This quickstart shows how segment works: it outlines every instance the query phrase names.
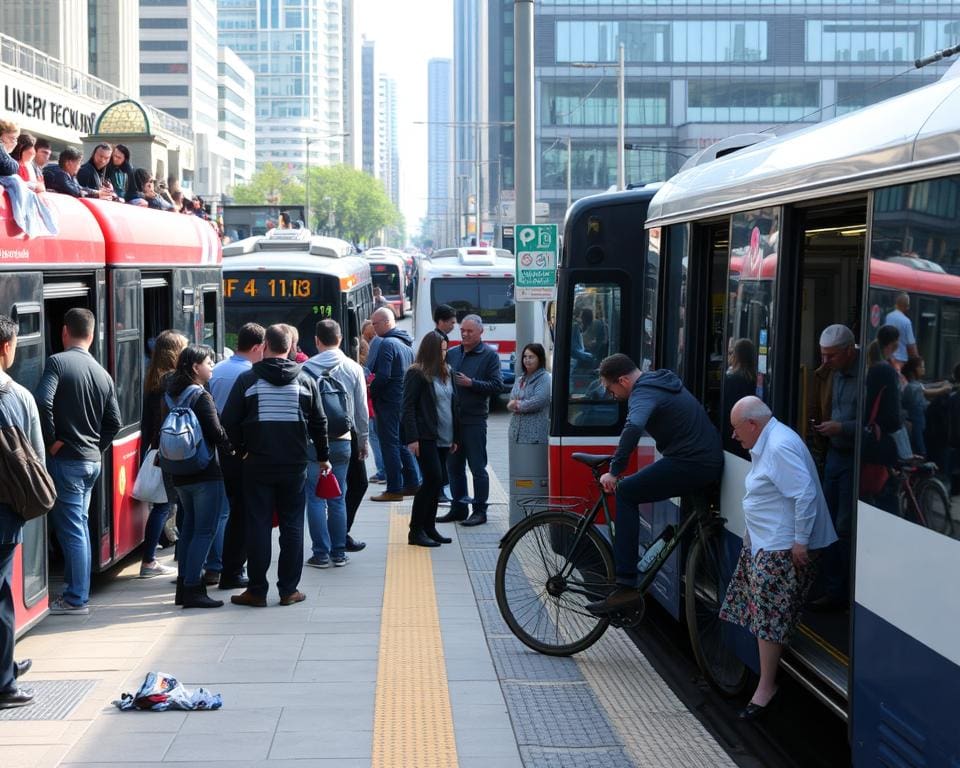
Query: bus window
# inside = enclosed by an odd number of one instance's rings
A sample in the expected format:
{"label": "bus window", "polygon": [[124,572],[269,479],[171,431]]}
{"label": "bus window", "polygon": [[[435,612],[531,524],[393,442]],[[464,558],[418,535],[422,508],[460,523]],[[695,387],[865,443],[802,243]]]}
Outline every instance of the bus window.
{"label": "bus window", "polygon": [[172,328],[171,296],[168,277],[164,275],[146,274],[142,277],[144,318],[143,334],[145,347],[144,354],[148,364],[153,341],[161,332]]}
{"label": "bus window", "polygon": [[570,424],[580,426],[611,426],[618,423],[620,415],[618,404],[613,400],[600,383],[597,370],[603,357],[621,350],[622,295],[620,286],[612,283],[593,284],[575,283],[573,289],[573,316],[571,325],[570,368],[568,417]]}
{"label": "bus window", "polygon": [[514,278],[477,278],[467,277],[445,278],[441,277],[431,280],[431,306],[435,307],[441,304],[447,304],[455,309],[458,322],[468,314],[475,314],[481,317],[484,324],[515,323]]}
{"label": "bus window", "polygon": [[216,353],[220,348],[218,344],[217,311],[217,290],[203,290],[203,330],[202,343],[211,347]]}
{"label": "bus window", "polygon": [[374,286],[380,288],[384,296],[394,296],[400,294],[400,282],[399,267],[393,265],[383,264],[373,264],[371,267],[371,277]]}
{"label": "bus window", "polygon": [[141,319],[140,290],[140,270],[114,270],[112,277],[113,299],[114,356],[112,369],[123,426],[139,424],[141,412],[143,350],[140,326]]}
{"label": "bus window", "polygon": [[663,281],[663,299],[660,320],[659,354],[660,366],[674,371],[683,380],[685,375],[684,352],[686,326],[687,254],[688,229],[686,225],[675,225],[668,228],[667,233],[665,261],[661,261],[660,275]]}
{"label": "bus window", "polygon": [[42,375],[43,361],[42,306],[38,303],[18,303],[13,306],[11,318],[18,326],[17,348],[14,367],[7,373],[14,379],[29,389],[35,389]]}

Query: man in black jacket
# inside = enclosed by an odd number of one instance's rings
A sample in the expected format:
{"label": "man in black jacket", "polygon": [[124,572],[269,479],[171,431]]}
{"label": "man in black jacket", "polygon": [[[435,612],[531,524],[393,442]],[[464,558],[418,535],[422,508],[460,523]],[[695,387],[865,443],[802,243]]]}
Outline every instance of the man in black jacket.
{"label": "man in black jacket", "polygon": [[63,552],[65,589],[62,596],[50,604],[50,613],[56,615],[87,615],[88,607],[91,565],[91,546],[88,523],[88,511],[93,489],[100,474],[102,453],[109,447],[122,425],[113,379],[88,352],[94,338],[95,318],[90,310],[73,307],[65,313],[62,340],[64,351],[48,358],[36,395],[45,445],[49,456],[47,465],[56,486],[57,500],[49,516]]}
{"label": "man in black jacket", "polygon": [[[462,343],[447,352],[447,363],[455,371],[454,380],[460,404],[460,450],[449,455],[447,462],[452,498],[451,511],[436,520],[440,522],[462,521],[462,525],[471,526],[485,524],[489,487],[487,470],[487,423],[490,396],[502,393],[503,386],[499,355],[495,350],[482,342],[483,324],[479,315],[466,315],[460,323]],[[473,477],[473,513],[467,518],[467,507],[464,499],[467,493],[466,468],[468,463]]]}
{"label": "man in black jacket", "polygon": [[106,171],[111,158],[111,148],[109,144],[102,143],[95,146],[87,162],[81,166],[77,173],[77,181],[81,186],[98,190],[106,188],[112,191],[112,184],[106,179]]}
{"label": "man in black jacket", "polygon": [[243,462],[249,586],[246,591],[230,599],[235,604],[264,608],[269,587],[266,574],[272,558],[271,523],[274,510],[278,515],[280,532],[277,586],[282,606],[304,601],[305,595],[297,589],[302,573],[306,470],[311,459],[310,442],[314,445],[321,470],[330,470],[327,425],[316,381],[301,371],[301,366],[287,359],[292,345],[292,335],[285,326],[273,325],[266,329],[263,359],[237,378],[222,413],[221,422]]}
{"label": "man in black jacket", "polygon": [[44,183],[47,191],[66,194],[76,197],[98,197],[102,199],[109,199],[113,196],[111,191],[85,187],[78,182],[76,177],[82,160],[81,152],[72,147],[67,147],[60,153],[57,164],[48,164],[43,171]]}

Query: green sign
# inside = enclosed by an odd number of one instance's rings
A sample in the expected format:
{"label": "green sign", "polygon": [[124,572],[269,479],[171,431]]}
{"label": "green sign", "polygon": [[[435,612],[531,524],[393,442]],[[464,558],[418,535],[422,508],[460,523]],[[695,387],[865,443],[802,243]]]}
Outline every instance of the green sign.
{"label": "green sign", "polygon": [[554,224],[545,225],[516,225],[515,234],[516,267],[515,300],[552,300],[556,298],[556,273],[559,251],[558,225]]}

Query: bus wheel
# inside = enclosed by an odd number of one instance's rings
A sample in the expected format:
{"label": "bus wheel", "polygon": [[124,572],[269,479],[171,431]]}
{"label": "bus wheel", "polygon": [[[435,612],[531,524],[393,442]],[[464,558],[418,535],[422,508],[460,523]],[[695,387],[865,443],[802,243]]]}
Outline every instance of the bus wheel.
{"label": "bus wheel", "polygon": [[726,589],[724,573],[733,569],[722,567],[728,558],[724,556],[722,532],[705,528],[694,542],[687,556],[685,575],[685,612],[690,641],[698,665],[707,682],[725,697],[737,696],[746,685],[749,673],[743,662],[736,656],[732,643],[732,628],[719,618],[719,612]]}

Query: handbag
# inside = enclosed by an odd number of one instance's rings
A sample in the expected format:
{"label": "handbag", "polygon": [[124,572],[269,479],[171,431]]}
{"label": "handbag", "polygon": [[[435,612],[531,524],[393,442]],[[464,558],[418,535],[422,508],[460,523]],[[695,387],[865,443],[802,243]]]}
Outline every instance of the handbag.
{"label": "handbag", "polygon": [[322,499],[332,499],[339,498],[342,492],[338,481],[331,469],[320,473],[316,484],[315,493],[316,497]]}
{"label": "handbag", "polygon": [[133,498],[146,502],[156,504],[166,503],[168,500],[164,482],[163,473],[157,462],[158,454],[157,449],[150,448],[146,453],[137,475],[131,494]]}

